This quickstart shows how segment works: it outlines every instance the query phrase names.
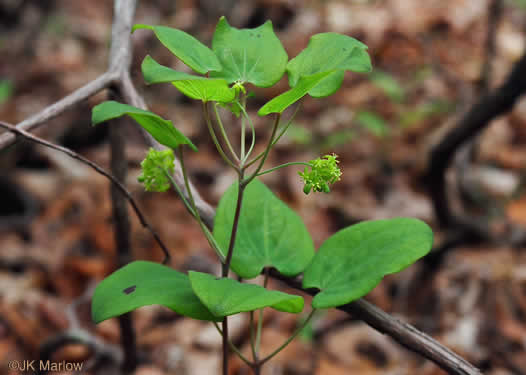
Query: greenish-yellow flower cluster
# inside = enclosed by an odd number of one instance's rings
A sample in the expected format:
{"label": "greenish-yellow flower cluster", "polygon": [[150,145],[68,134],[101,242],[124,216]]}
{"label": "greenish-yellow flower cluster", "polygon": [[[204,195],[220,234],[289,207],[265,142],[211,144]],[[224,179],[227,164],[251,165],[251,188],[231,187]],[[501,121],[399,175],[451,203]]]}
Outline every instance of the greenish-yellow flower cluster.
{"label": "greenish-yellow flower cluster", "polygon": [[173,151],[169,149],[158,151],[152,148],[150,148],[146,158],[141,162],[142,173],[138,178],[139,182],[144,183],[146,191],[155,192],[166,192],[170,187],[170,180],[168,176],[174,174],[174,156]]}
{"label": "greenish-yellow flower cluster", "polygon": [[331,155],[326,155],[320,158],[318,158],[309,162],[310,168],[306,167],[303,172],[299,172],[299,174],[304,181],[305,185],[303,190],[305,194],[309,194],[311,190],[315,192],[323,192],[327,193],[330,192],[329,184],[332,184],[340,179],[341,171],[338,166],[339,160],[338,162],[336,153]]}

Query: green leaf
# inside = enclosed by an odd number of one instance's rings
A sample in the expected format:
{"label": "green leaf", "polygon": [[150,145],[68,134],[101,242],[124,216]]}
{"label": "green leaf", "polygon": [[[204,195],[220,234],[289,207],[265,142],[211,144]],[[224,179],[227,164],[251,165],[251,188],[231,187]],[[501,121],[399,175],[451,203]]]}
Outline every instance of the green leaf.
{"label": "green leaf", "polygon": [[314,97],[323,97],[331,95],[339,89],[343,81],[344,71],[363,72],[369,72],[372,68],[366,45],[351,37],[345,35],[329,32],[331,33],[322,33],[312,36],[308,45],[300,54],[288,62],[287,67],[287,72],[289,76],[289,83],[291,87],[295,87],[303,76],[329,71],[335,71],[332,75],[328,77],[317,86],[310,90],[309,94]]}
{"label": "green leaf", "polygon": [[220,321],[200,301],[193,291],[187,275],[160,264],[146,261],[135,261],[114,272],[97,285],[93,296],[91,310],[93,322],[98,323],[110,318],[118,316],[143,306],[152,305],[162,305],[182,315],[201,320],[214,321]]}
{"label": "green leaf", "polygon": [[180,30],[164,26],[156,26],[140,24],[133,25],[132,33],[138,29],[148,29],[153,31],[161,43],[166,47],[177,57],[196,72],[201,74],[205,74],[210,71],[218,71],[222,69],[221,65],[215,54],[210,49],[188,33]]}
{"label": "green leaf", "polygon": [[197,76],[175,70],[160,64],[156,61],[148,54],[144,59],[141,65],[141,68],[145,82],[148,84],[166,83],[169,82],[185,80],[205,80],[206,78],[201,76]]}
{"label": "green leaf", "polygon": [[198,151],[194,144],[178,130],[174,127],[171,121],[165,120],[152,112],[114,101],[106,101],[94,107],[92,111],[92,124],[96,125],[100,123],[127,115],[134,119],[138,123],[156,139],[160,143],[166,146],[174,149],[185,143],[195,151]]}
{"label": "green leaf", "polygon": [[423,222],[416,219],[406,218],[397,218],[386,220],[379,220],[362,222],[339,231],[324,242],[304,274],[303,288],[317,288],[321,290],[314,298],[312,304],[313,308],[327,308],[340,306],[353,301],[365,295],[377,285],[385,275],[398,272],[410,265],[430,251],[433,240],[432,230]]}
{"label": "green leaf", "polygon": [[211,72],[211,77],[224,78],[230,83],[238,81],[251,83],[259,87],[270,87],[280,80],[285,71],[288,57],[281,43],[273,31],[272,23],[268,20],[265,24],[253,29],[238,29],[230,26],[225,17],[221,17],[216,27],[212,43],[212,48],[223,67],[223,71]]}
{"label": "green leaf", "polygon": [[168,67],[161,65],[155,61],[149,54],[143,61],[141,67],[145,81],[149,84],[162,83],[169,82],[173,83],[175,87],[185,95],[193,99],[202,100],[203,102],[214,101],[222,103],[228,103],[235,99],[235,90],[229,87],[227,83],[224,79],[211,79],[204,77],[191,75],[183,72],[176,71]]}
{"label": "green leaf", "polygon": [[225,278],[217,278],[211,274],[189,271],[189,277],[192,288],[203,304],[217,317],[222,317],[244,312],[253,311],[265,307],[271,307],[282,312],[298,313],[303,311],[304,301],[301,296],[287,294],[279,291],[268,290],[258,285],[241,283],[233,279]]}
{"label": "green leaf", "polygon": [[209,79],[207,80],[195,80],[179,81],[173,82],[173,85],[180,91],[187,96],[194,99],[201,100],[204,102],[213,101],[224,103],[228,103],[235,99],[235,92],[233,89],[229,88],[225,80],[220,79]]}
{"label": "green leaf", "polygon": [[[255,179],[245,188],[244,198],[241,211],[231,266],[234,271],[240,276],[247,279],[253,278],[260,274],[263,268],[267,266],[276,268],[281,273],[288,276],[293,276],[303,271],[314,255],[314,248],[312,240],[304,224],[299,216],[277,197],[261,182]],[[222,249],[228,249],[237,199],[238,189],[237,184],[233,184],[225,193],[221,199],[216,213],[214,225],[214,236]]]}
{"label": "green leaf", "polygon": [[273,113],[282,113],[287,108],[299,100],[309,92],[314,87],[334,72],[330,71],[326,72],[323,72],[308,76],[303,76],[295,86],[282,94],[274,98],[268,102],[258,111],[258,115],[263,116]]}
{"label": "green leaf", "polygon": [[190,98],[205,101],[203,102],[214,101],[222,103],[228,103],[235,99],[235,90],[231,89],[224,79],[209,79],[205,77],[196,76],[174,70],[168,67],[161,65],[148,55],[143,61],[141,67],[145,81],[149,84],[172,82],[177,89]]}

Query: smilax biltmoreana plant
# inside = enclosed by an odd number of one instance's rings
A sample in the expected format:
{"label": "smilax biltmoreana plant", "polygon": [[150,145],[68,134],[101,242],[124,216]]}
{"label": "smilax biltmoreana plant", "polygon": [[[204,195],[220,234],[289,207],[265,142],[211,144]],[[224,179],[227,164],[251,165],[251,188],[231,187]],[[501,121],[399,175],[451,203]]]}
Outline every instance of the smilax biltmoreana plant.
{"label": "smilax biltmoreana plant", "polygon": [[[136,25],[133,30],[148,29],[154,32],[160,42],[196,74],[184,73],[159,64],[147,55],[142,64],[142,73],[147,84],[170,83],[186,96],[201,101],[203,114],[211,137],[221,157],[237,174],[237,180],[224,194],[219,203],[212,232],[203,224],[190,190],[184,159],[184,148],[198,149],[169,121],[151,112],[113,101],[104,102],[93,109],[93,125],[126,115],[131,117],[168,149],[162,151],[150,150],[142,164],[142,174],[139,178],[147,191],[165,191],[172,186],[179,194],[191,215],[195,218],[222,265],[221,278],[192,270],[185,274],[161,264],[143,261],[133,262],[118,270],[101,282],[95,291],[92,304],[92,317],[96,323],[146,305],[159,304],[191,318],[214,322],[223,338],[223,375],[227,374],[228,350],[232,348],[258,375],[263,364],[285,347],[297,333],[267,357],[261,358],[259,348],[263,308],[269,307],[283,312],[298,313],[304,309],[303,297],[267,289],[268,268],[273,268],[286,277],[303,274],[303,287],[319,289],[312,301],[312,311],[339,306],[360,298],[376,286],[385,275],[398,272],[426,254],[431,248],[432,232],[426,224],[415,219],[401,218],[363,222],[341,230],[326,240],[315,253],[312,239],[300,217],[270,191],[257,177],[282,167],[298,164],[307,166],[299,175],[305,184],[304,192],[329,192],[331,184],[339,180],[341,173],[336,155],[327,155],[306,163],[289,163],[266,170],[262,170],[270,150],[287,130],[291,120],[282,124],[281,117],[284,110],[307,95],[318,98],[329,96],[338,90],[343,82],[345,71],[366,72],[372,70],[366,46],[353,38],[335,33],[323,33],[312,36],[307,47],[290,61],[270,22],[253,29],[238,29],[230,26],[225,18],[220,18],[214,34],[211,49],[183,31],[162,26]],[[270,87],[277,83],[287,73],[290,89],[259,108],[258,115],[269,117],[272,124],[267,146],[259,153],[255,153],[255,129],[246,109],[249,86]],[[243,312],[250,313],[252,358],[243,355],[228,339],[228,316]],[[227,134],[223,121],[225,108],[232,112],[238,120],[241,136],[238,146]],[[174,150],[181,163],[188,199],[172,178],[174,167]],[[251,279],[263,273],[266,277],[262,286],[244,283],[243,279]],[[253,323],[257,309],[260,313],[256,328]],[[230,269],[237,275],[238,279],[228,278]],[[247,131],[252,137],[245,143]]]}

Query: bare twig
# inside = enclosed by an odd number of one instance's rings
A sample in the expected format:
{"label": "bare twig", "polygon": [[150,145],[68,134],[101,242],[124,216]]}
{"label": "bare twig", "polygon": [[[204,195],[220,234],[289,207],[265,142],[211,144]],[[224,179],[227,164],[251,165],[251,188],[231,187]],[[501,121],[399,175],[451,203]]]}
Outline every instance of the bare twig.
{"label": "bare twig", "polygon": [[56,150],[62,152],[71,157],[82,162],[95,170],[95,171],[109,179],[113,185],[117,187],[122,194],[126,197],[140,221],[141,225],[149,231],[163,251],[165,255],[169,257],[169,253],[168,249],[164,244],[156,232],[146,219],[139,208],[137,203],[131,194],[121,182],[117,180],[114,176],[106,171],[97,164],[69,149],[52,143],[25,131],[13,125],[0,121],[0,127],[4,128],[28,140]]}
{"label": "bare twig", "polygon": [[[88,83],[49,107],[47,107],[40,112],[17,124],[17,128],[21,130],[29,131],[34,129],[57,116],[81,102],[103,90],[110,85],[113,80],[115,75],[109,72],[103,74],[96,79]],[[0,135],[0,149],[3,149],[16,141],[16,137],[10,133],[5,133]]]}

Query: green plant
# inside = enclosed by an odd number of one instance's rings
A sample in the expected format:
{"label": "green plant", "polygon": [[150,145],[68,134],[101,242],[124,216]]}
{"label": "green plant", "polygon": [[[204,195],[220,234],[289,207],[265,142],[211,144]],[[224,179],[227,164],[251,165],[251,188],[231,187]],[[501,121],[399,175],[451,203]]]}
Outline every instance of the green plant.
{"label": "green plant", "polygon": [[[223,336],[223,374],[227,373],[228,347],[234,350],[258,375],[262,365],[284,348],[308,323],[315,310],[339,306],[360,298],[376,286],[385,275],[398,272],[429,252],[432,242],[432,232],[426,224],[415,219],[401,218],[363,222],[341,230],[326,240],[316,254],[312,240],[301,218],[255,177],[289,165],[305,165],[305,170],[299,173],[305,184],[304,193],[330,190],[329,185],[341,178],[336,155],[328,155],[309,162],[288,163],[262,171],[269,152],[286,131],[292,120],[281,125],[281,116],[284,110],[308,94],[313,97],[323,97],[333,94],[342,84],[345,71],[366,72],[371,70],[370,60],[364,44],[350,37],[334,33],[325,33],[314,35],[305,49],[290,61],[270,22],[253,29],[235,29],[222,17],[217,26],[210,49],[185,32],[162,26],[136,25],[134,29],[151,29],[163,44],[198,75],[183,73],[161,65],[147,55],[142,64],[142,72],[147,83],[171,83],[186,96],[202,101],[203,114],[213,141],[221,157],[237,174],[237,180],[224,194],[218,206],[212,233],[202,221],[190,189],[184,158],[184,148],[198,149],[168,121],[153,113],[112,101],[104,102],[93,109],[93,125],[126,115],[131,117],[168,149],[162,151],[150,150],[142,165],[142,174],[139,178],[148,191],[165,191],[172,184],[190,213],[197,221],[222,264],[221,278],[191,270],[187,275],[160,264],[137,260],[113,273],[97,286],[92,300],[92,318],[97,323],[146,305],[160,304],[190,318],[212,321]],[[303,297],[266,289],[270,267],[283,275],[292,277],[303,273],[303,287],[320,289],[312,302],[312,311],[294,335],[269,356],[260,359],[259,347],[263,309],[267,307],[290,313],[299,313],[304,309]],[[291,89],[269,101],[258,112],[258,116],[273,116],[271,135],[264,150],[254,156],[255,130],[246,109],[248,85],[269,87],[277,83],[287,71]],[[251,329],[252,359],[245,358],[228,339],[228,316],[248,311],[252,323],[259,309],[258,326]],[[224,126],[218,107],[227,108],[239,118],[241,138],[237,151]],[[172,178],[174,155],[172,150],[176,151],[181,164],[188,198]],[[261,274],[265,274],[263,286],[243,283],[243,279],[251,279]],[[250,145],[245,145],[245,134],[248,128],[252,136]],[[239,280],[228,278],[230,269],[238,276]]]}

